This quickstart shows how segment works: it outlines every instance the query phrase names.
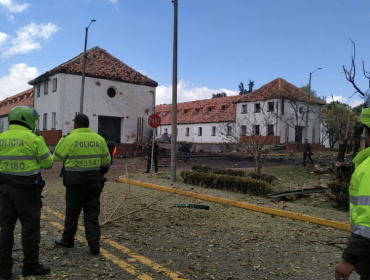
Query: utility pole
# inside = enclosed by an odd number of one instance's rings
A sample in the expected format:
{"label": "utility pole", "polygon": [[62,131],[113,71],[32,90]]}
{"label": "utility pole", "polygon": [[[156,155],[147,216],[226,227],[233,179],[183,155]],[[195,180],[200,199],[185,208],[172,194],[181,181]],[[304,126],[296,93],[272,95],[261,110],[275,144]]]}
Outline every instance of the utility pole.
{"label": "utility pole", "polygon": [[177,35],[178,25],[177,27],[178,19],[178,0],[173,0],[174,6],[174,27],[173,50],[173,69],[172,92],[172,109],[171,142],[171,168],[170,181],[175,183],[176,179],[176,172],[177,150],[177,39],[178,33]]}
{"label": "utility pole", "polygon": [[85,75],[86,60],[87,56],[86,53],[87,43],[88,33],[88,29],[91,24],[91,23],[97,21],[94,19],[92,19],[88,27],[86,27],[85,32],[85,40],[84,49],[83,64],[82,75],[81,88],[80,105],[80,112],[82,115],[83,111],[83,105],[84,93]]}
{"label": "utility pole", "polygon": [[322,68],[317,68],[317,69],[310,73],[309,76],[308,94],[307,104],[306,113],[306,119],[305,130],[305,134],[304,139],[307,139],[308,135],[308,128],[309,112],[309,105],[311,93],[311,77],[314,72],[321,69]]}

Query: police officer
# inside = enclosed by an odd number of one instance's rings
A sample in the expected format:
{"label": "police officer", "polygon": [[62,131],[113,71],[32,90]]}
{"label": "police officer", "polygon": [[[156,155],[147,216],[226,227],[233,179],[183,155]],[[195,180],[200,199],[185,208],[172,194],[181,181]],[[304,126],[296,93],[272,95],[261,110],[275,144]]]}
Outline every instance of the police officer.
{"label": "police officer", "polygon": [[86,238],[92,254],[99,254],[100,250],[100,239],[101,235],[98,217],[100,213],[100,196],[102,188],[102,177],[109,169],[111,158],[104,138],[92,131],[89,127],[89,118],[83,114],[78,114],[74,120],[74,129],[60,140],[55,149],[53,156],[55,161],[64,161],[64,167],[65,169],[63,181],[66,187],[66,215],[64,225],[63,238],[55,241],[56,245],[68,248],[74,247],[74,239],[77,229],[79,216],[82,209],[84,210],[84,221]]}
{"label": "police officer", "polygon": [[50,273],[50,268],[39,263],[40,224],[41,208],[41,192],[44,182],[41,177],[41,168],[48,169],[52,167],[52,156],[45,143],[43,137],[33,132],[35,127],[35,123],[39,118],[39,114],[34,108],[26,106],[19,106],[14,108],[10,111],[8,119],[9,123],[9,130],[0,134],[0,179],[1,183],[0,190],[0,279],[10,279],[12,266],[13,266],[12,251],[14,240],[14,230],[17,219],[20,220],[22,227],[23,267],[22,276],[35,275],[42,275]]}
{"label": "police officer", "polygon": [[[354,269],[361,277],[361,280],[370,280],[370,148],[366,148],[358,153],[356,157],[353,160],[355,166],[355,170],[352,176],[349,188],[350,202],[350,219],[351,231],[352,233],[348,241],[347,248],[343,251],[342,260],[335,269],[335,280],[347,280]],[[361,121],[365,129],[365,135],[367,143],[370,144],[370,108],[366,108],[362,109],[361,117]]]}

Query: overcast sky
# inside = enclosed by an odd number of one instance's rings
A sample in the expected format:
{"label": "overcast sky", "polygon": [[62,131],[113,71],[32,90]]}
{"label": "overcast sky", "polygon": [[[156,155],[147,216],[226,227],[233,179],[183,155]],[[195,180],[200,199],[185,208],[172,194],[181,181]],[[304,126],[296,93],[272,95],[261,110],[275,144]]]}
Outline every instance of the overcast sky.
{"label": "overcast sky", "polygon": [[[329,96],[353,106],[360,104],[361,100],[350,83],[345,80],[342,65],[350,69],[353,50],[351,39],[356,43],[356,83],[364,92],[370,84],[362,72],[362,61],[370,72],[369,34],[370,12],[370,0],[345,1],[339,0],[178,0],[178,102],[198,100],[211,98],[213,93],[226,92],[228,96],[238,94],[238,86],[242,81],[247,88],[249,79],[255,81],[255,89],[279,77],[299,87],[308,85],[310,73],[321,66],[311,77],[311,87],[320,96]],[[28,81],[83,52],[85,31],[92,18],[97,20],[89,27],[88,48],[99,46],[128,65],[158,82],[157,95],[157,104],[171,103],[172,89],[173,26],[174,14],[172,0],[0,0],[0,100],[30,88]]]}

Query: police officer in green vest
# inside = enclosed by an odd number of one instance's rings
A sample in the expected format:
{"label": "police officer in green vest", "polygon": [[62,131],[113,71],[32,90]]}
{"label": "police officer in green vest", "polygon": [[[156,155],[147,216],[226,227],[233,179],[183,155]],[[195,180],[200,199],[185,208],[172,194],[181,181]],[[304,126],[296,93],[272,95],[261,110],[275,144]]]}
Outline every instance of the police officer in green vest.
{"label": "police officer in green vest", "polygon": [[[342,260],[335,269],[335,280],[347,280],[354,269],[361,277],[361,280],[370,280],[370,147],[359,152],[353,160],[355,166],[355,170],[352,176],[349,189],[350,201],[349,205],[350,211],[350,219],[351,231],[352,233],[348,241],[348,244],[342,256]],[[361,114],[361,121],[365,128],[365,135],[367,143],[370,144],[370,109],[368,106],[370,102],[366,102]]]}
{"label": "police officer in green vest", "polygon": [[41,209],[42,205],[41,198],[41,193],[44,183],[41,177],[41,169],[48,169],[52,167],[53,161],[52,156],[45,143],[43,137],[33,132],[35,126],[35,122],[39,119],[39,115],[34,108],[26,106],[19,106],[12,109],[9,114],[9,130],[5,131],[0,134],[0,233],[0,279],[10,279],[13,264],[12,251],[14,240],[14,230],[17,219],[20,220],[22,228],[23,264],[22,276],[35,275],[42,275],[50,273],[50,268],[39,263],[40,223]]}
{"label": "police officer in green vest", "polygon": [[78,225],[78,219],[82,209],[84,212],[85,235],[92,254],[99,254],[100,250],[100,239],[101,235],[98,217],[100,213],[100,196],[102,189],[102,177],[109,169],[111,160],[105,139],[98,134],[93,132],[89,127],[89,118],[83,114],[78,114],[74,120],[74,129],[60,140],[55,149],[53,156],[55,161],[64,161],[64,167],[65,169],[63,181],[66,188],[66,212],[62,239],[54,241],[56,245],[67,248],[74,247],[74,237],[76,233]]}

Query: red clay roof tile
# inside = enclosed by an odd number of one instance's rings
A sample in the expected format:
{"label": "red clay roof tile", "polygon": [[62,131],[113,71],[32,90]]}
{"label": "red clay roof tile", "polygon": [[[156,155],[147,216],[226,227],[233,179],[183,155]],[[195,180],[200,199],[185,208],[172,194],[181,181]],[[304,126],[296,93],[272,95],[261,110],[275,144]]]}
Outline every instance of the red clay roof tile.
{"label": "red clay roof tile", "polygon": [[[30,97],[33,91],[33,88],[32,88],[12,96],[0,101],[0,116],[4,116],[8,115],[11,110],[12,109],[17,106],[32,106],[33,108],[33,97]],[[24,95],[26,95],[26,99],[24,99]],[[20,100],[18,102],[18,98],[19,96]],[[9,100],[9,105],[7,105],[7,104]],[[14,99],[14,104],[13,102]],[[4,106],[2,105],[5,104]]]}
{"label": "red clay roof tile", "polygon": [[[150,86],[156,87],[159,83],[138,72],[110,54],[105,50],[98,47],[93,47],[86,52],[87,58],[86,62],[85,75],[87,77],[101,78],[106,79],[134,84]],[[63,73],[77,75],[82,75],[83,63],[83,53],[43,74],[35,79],[28,82],[31,86],[44,80],[48,77],[58,73]]]}

